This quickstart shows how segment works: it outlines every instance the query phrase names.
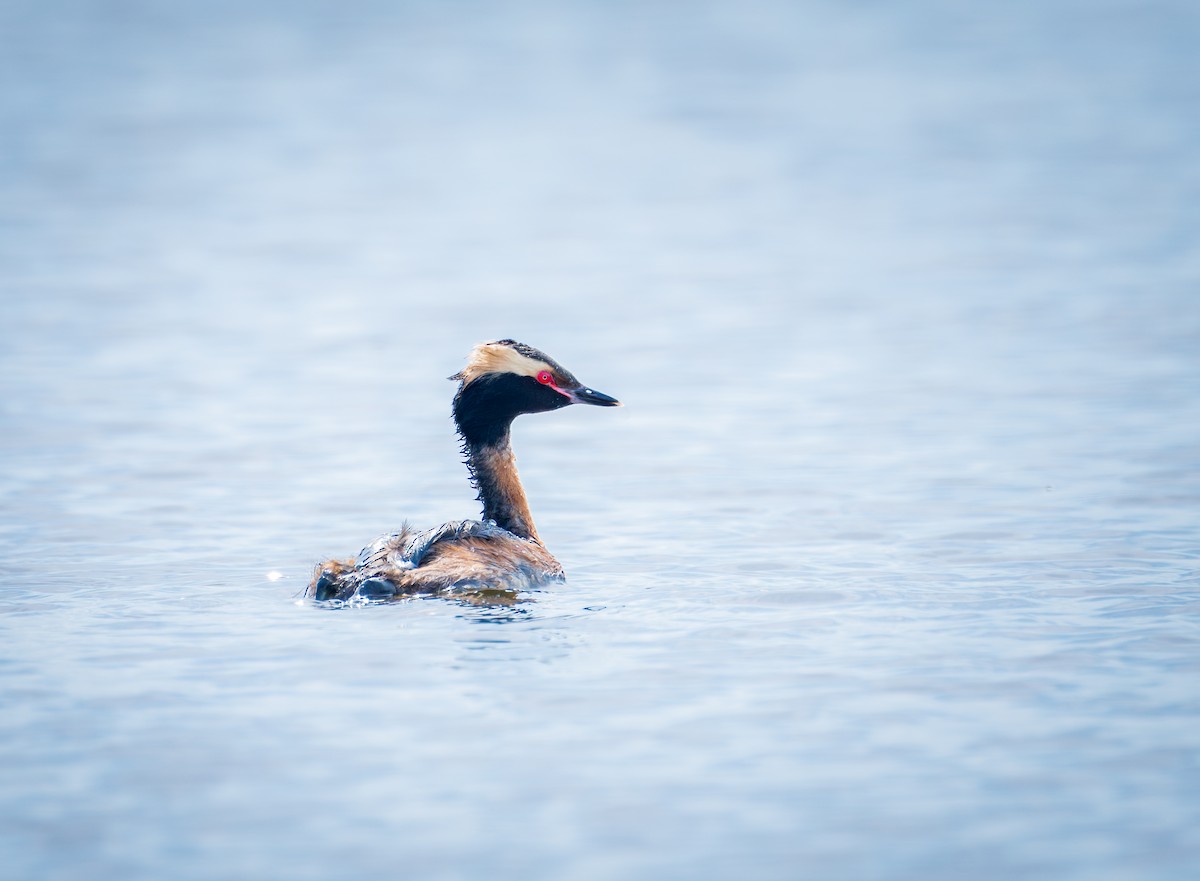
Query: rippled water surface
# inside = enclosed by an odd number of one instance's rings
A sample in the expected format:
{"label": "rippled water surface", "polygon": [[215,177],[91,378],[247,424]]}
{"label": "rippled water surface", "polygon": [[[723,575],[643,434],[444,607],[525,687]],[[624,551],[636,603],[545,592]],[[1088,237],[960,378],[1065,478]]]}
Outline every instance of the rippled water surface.
{"label": "rippled water surface", "polygon": [[[0,875],[23,879],[429,878],[658,879],[1185,879],[1200,865],[1200,464],[1200,23],[1194,3],[832,4],[15,3],[0,4],[0,790]],[[329,610],[295,601],[318,557],[350,554],[406,519],[420,527],[477,514],[449,420],[450,376],[473,343],[509,335],[544,349],[625,409],[577,408],[518,421],[514,439],[540,531],[570,576],[512,608],[473,608],[440,599]]]}

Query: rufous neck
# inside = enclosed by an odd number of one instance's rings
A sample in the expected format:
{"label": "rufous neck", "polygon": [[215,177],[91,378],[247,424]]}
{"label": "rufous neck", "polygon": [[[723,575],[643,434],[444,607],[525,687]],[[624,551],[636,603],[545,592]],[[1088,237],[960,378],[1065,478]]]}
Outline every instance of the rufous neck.
{"label": "rufous neck", "polygon": [[465,446],[468,467],[482,503],[484,519],[493,520],[500,526],[516,535],[540,543],[525,493],[517,472],[515,456],[509,441],[509,435],[506,430],[498,440],[484,444],[467,442]]}

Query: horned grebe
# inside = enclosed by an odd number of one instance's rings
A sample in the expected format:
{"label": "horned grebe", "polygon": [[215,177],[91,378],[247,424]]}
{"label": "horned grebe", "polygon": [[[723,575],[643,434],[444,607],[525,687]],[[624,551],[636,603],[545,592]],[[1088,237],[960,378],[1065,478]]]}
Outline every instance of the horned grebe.
{"label": "horned grebe", "polygon": [[352,560],[330,560],[319,564],[304,596],[317,600],[384,599],[420,594],[514,591],[563,578],[562,566],[540,542],[517,471],[510,440],[510,426],[517,415],[555,410],[577,403],[611,407],[621,405],[615,398],[583,386],[568,370],[535,348],[507,339],[475,346],[464,369],[450,378],[461,383],[453,400],[453,413],[471,479],[483,507],[483,520],[452,521],[423,532],[413,532],[406,523],[399,532],[381,537]]}

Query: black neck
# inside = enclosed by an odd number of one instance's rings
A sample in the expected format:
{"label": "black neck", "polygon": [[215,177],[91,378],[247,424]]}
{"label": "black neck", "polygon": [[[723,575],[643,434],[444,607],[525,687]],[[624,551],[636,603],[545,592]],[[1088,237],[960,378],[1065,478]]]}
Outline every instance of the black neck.
{"label": "black neck", "polygon": [[453,411],[473,483],[478,490],[484,517],[517,535],[537,542],[538,538],[526,497],[518,476],[510,442],[510,431],[513,418],[523,413],[543,412],[566,406],[570,400],[556,392],[539,384],[534,378],[509,374],[489,374],[461,386],[454,399]]}

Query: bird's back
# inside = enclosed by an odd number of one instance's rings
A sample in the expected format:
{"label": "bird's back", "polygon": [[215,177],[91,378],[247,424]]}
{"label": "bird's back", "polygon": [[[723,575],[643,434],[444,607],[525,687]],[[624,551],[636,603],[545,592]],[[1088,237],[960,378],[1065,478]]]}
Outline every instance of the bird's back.
{"label": "bird's back", "polygon": [[319,564],[305,595],[315,600],[386,599],[407,595],[469,593],[475,591],[517,591],[564,579],[561,564],[538,542],[521,538],[489,521],[453,521],[423,532],[413,532],[406,524],[401,531],[381,537],[362,551],[356,560],[332,560]]}

